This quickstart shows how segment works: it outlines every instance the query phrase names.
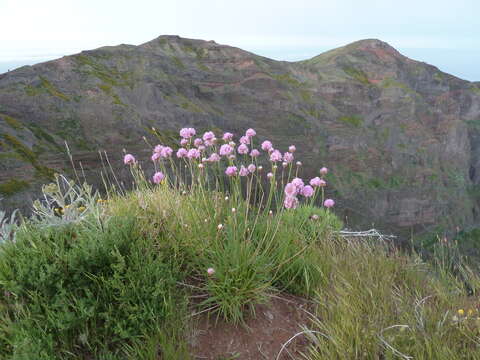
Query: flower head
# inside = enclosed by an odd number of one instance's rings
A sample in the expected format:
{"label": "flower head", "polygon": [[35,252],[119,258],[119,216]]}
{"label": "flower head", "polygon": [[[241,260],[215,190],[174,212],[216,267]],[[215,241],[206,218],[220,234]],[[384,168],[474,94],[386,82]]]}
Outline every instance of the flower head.
{"label": "flower head", "polygon": [[298,166],[302,166],[302,162],[301,161],[297,161],[296,164]]}
{"label": "flower head", "polygon": [[124,164],[128,165],[133,164],[137,161],[136,160],[134,156],[130,154],[126,154],[124,157]]}
{"label": "flower head", "polygon": [[156,172],[153,176],[153,181],[155,184],[159,184],[165,179],[165,175],[161,172]]}
{"label": "flower head", "polygon": [[154,152],[159,153],[161,153],[162,149],[163,151],[164,146],[162,145],[156,145],[154,149]]}
{"label": "flower head", "polygon": [[312,197],[314,194],[314,190],[311,185],[307,185],[303,187],[301,191],[301,194],[306,197]]}
{"label": "flower head", "polygon": [[294,196],[287,196],[284,201],[284,204],[285,208],[290,209],[295,209],[298,205],[298,199]]}
{"label": "flower head", "polygon": [[330,208],[334,206],[335,204],[334,200],[330,199],[326,199],[324,202],[324,206],[328,208]]}
{"label": "flower head", "polygon": [[254,129],[250,128],[246,131],[246,136],[248,137],[252,137],[256,135],[256,131]]}
{"label": "flower head", "polygon": [[215,134],[211,131],[208,131],[203,134],[203,140],[206,141],[211,141],[215,138]]}
{"label": "flower head", "polygon": [[151,157],[151,160],[155,162],[157,160],[160,158],[160,153],[156,152],[154,152]]}
{"label": "flower head", "polygon": [[237,150],[239,154],[248,154],[248,152],[249,150],[247,145],[242,143],[242,144],[238,146]]}
{"label": "flower head", "polygon": [[170,157],[172,155],[173,151],[174,150],[170,147],[166,146],[167,147],[163,147],[160,153],[161,157],[166,158]]}
{"label": "flower head", "polygon": [[223,135],[222,139],[225,141],[231,141],[233,138],[233,134],[229,132],[225,132]]}
{"label": "flower head", "polygon": [[233,151],[233,147],[228,144],[225,144],[221,146],[219,150],[219,154],[222,156],[226,156],[231,154]]}
{"label": "flower head", "polygon": [[291,145],[291,147],[290,145],[288,150],[291,154],[292,153],[296,151],[296,149],[295,145]]}
{"label": "flower head", "polygon": [[249,164],[247,168],[250,173],[251,173],[255,172],[256,168],[257,167],[253,164]]}
{"label": "flower head", "polygon": [[294,159],[294,157],[292,153],[291,152],[288,152],[284,153],[283,157],[283,161],[286,161],[284,162],[289,163],[293,161]]}
{"label": "flower head", "polygon": [[199,158],[201,154],[199,149],[190,149],[187,154],[187,157],[190,159],[197,159]]}
{"label": "flower head", "polygon": [[326,167],[322,167],[320,170],[320,174],[322,175],[326,175],[328,173],[328,169]]}
{"label": "flower head", "polygon": [[194,141],[194,146],[197,147],[198,147],[203,144],[203,143],[202,139],[198,138],[197,137]]}
{"label": "flower head", "polygon": [[295,184],[291,183],[288,183],[285,187],[284,191],[286,196],[288,196],[292,197],[297,195],[298,191],[298,190]]}
{"label": "flower head", "polygon": [[226,168],[225,174],[228,176],[235,176],[237,173],[237,167],[235,166],[230,166]]}
{"label": "flower head", "polygon": [[176,155],[178,158],[182,158],[187,156],[188,152],[185,148],[179,148],[176,154]]}
{"label": "flower head", "polygon": [[185,139],[188,139],[194,136],[195,136],[196,132],[194,128],[182,128],[180,131],[180,136]]}
{"label": "flower head", "polygon": [[310,183],[311,186],[316,187],[321,186],[321,181],[322,181],[319,177],[315,177],[311,179],[309,183]]}
{"label": "flower head", "polygon": [[180,142],[181,147],[182,146],[186,146],[188,143],[188,139],[182,138]]}
{"label": "flower head", "polygon": [[273,176],[273,173],[269,172],[268,174],[267,172],[267,178],[269,179],[273,178],[274,174]]}
{"label": "flower head", "polygon": [[257,149],[252,149],[250,153],[250,156],[253,157],[257,157],[261,154],[260,153]]}
{"label": "flower head", "polygon": [[216,162],[220,161],[221,158],[220,157],[217,153],[213,153],[209,156],[208,161],[211,162]]}
{"label": "flower head", "polygon": [[215,273],[215,272],[214,268],[209,268],[207,269],[207,273],[209,276],[213,276]]}
{"label": "flower head", "polygon": [[242,165],[240,169],[239,174],[241,176],[247,176],[249,173],[248,169],[246,168]]}
{"label": "flower head", "polygon": [[246,136],[242,136],[239,141],[240,141],[241,144],[250,144],[250,138]]}
{"label": "flower head", "polygon": [[267,151],[269,151],[272,147],[272,143],[270,141],[266,140],[261,144],[261,146],[262,150]]}
{"label": "flower head", "polygon": [[303,189],[304,185],[304,183],[302,179],[297,177],[298,178],[295,178],[290,182],[296,186],[298,191],[301,191]]}
{"label": "flower head", "polygon": [[282,155],[279,150],[274,150],[270,155],[270,161],[274,162],[281,161],[282,159]]}

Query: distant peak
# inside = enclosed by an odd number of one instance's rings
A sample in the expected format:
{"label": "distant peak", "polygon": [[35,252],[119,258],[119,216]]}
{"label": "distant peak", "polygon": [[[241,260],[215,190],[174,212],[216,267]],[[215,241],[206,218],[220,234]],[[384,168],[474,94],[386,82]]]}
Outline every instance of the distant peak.
{"label": "distant peak", "polygon": [[336,48],[319,55],[307,61],[307,62],[316,63],[320,62],[323,63],[334,61],[339,58],[342,58],[347,55],[355,56],[366,53],[369,57],[378,58],[387,61],[400,58],[406,58],[393,47],[387,43],[378,39],[365,39],[363,40],[356,41],[341,47]]}

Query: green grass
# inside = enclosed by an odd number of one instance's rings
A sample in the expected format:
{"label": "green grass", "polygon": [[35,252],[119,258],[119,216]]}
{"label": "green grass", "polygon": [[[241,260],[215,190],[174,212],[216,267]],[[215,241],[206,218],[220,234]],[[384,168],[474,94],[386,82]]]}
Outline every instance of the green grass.
{"label": "green grass", "polygon": [[0,184],[0,195],[10,196],[14,194],[22,191],[26,189],[30,186],[28,182],[21,180],[12,179],[5,182],[1,183]]}
{"label": "green grass", "polygon": [[23,130],[24,128],[23,124],[21,122],[14,118],[10,116],[4,114],[0,114],[0,118],[4,118],[3,119],[12,129],[17,130]]}
{"label": "green grass", "polygon": [[361,70],[357,69],[353,67],[345,67],[344,66],[343,71],[350,76],[361,83],[366,85],[370,85],[370,82],[366,73]]}
{"label": "green grass", "polygon": [[360,127],[363,123],[363,119],[361,116],[355,115],[351,115],[353,116],[343,116],[338,118],[338,120],[342,122],[351,126],[358,127]]}

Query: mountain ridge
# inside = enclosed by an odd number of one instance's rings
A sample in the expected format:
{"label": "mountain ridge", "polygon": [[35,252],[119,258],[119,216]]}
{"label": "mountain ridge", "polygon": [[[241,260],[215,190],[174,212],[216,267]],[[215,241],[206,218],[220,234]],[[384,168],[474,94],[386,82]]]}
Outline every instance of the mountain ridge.
{"label": "mountain ridge", "polygon": [[278,61],[215,42],[166,35],[137,46],[124,44],[104,47],[19,69],[0,75],[0,171],[0,192],[12,178],[27,182],[19,191],[3,191],[8,207],[23,202],[53,170],[69,169],[69,160],[61,149],[65,140],[70,144],[74,154],[86,163],[91,179],[100,166],[94,158],[97,149],[107,150],[115,158],[123,148],[146,155],[149,150],[139,143],[153,126],[169,138],[180,125],[238,131],[250,127],[257,128],[260,137],[270,137],[282,148],[294,141],[305,146],[299,152],[309,170],[325,164],[333,169],[331,182],[348,225],[377,223],[398,231],[423,231],[440,225],[444,228],[465,227],[475,224],[478,211],[476,190],[480,179],[480,151],[478,131],[480,123],[480,89],[479,85],[442,72],[433,66],[407,58],[385,42],[377,39],[361,40],[302,61],[294,62]]}

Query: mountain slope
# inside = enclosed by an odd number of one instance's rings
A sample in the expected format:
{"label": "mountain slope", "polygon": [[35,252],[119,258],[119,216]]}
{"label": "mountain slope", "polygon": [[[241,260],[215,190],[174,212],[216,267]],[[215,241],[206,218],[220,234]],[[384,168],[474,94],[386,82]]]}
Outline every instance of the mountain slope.
{"label": "mountain slope", "polygon": [[364,40],[330,51],[308,60],[294,63],[274,61],[236,48],[199,40],[185,39],[175,36],[162,36],[139,46],[124,45],[105,47],[33,66],[27,66],[0,76],[0,187],[9,206],[24,204],[36,186],[52,173],[52,169],[69,169],[63,143],[67,141],[76,159],[81,160],[88,176],[96,176],[100,165],[96,149],[106,149],[115,163],[123,149],[147,156],[149,151],[141,140],[154,127],[168,139],[178,127],[189,125],[199,129],[214,128],[236,132],[253,126],[262,138],[272,139],[281,149],[297,143],[306,172],[313,176],[323,164],[332,169],[331,183],[347,224],[376,224],[395,231],[421,231],[437,226],[450,228],[470,226],[477,221],[478,206],[475,198],[480,177],[480,86],[444,73],[432,66],[406,58],[387,44],[378,40]]}

